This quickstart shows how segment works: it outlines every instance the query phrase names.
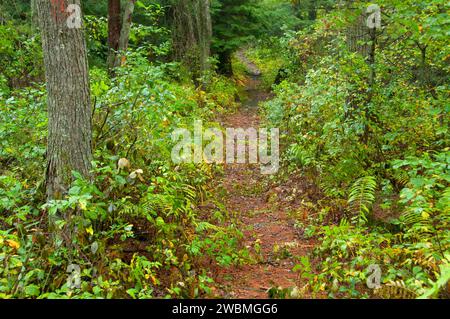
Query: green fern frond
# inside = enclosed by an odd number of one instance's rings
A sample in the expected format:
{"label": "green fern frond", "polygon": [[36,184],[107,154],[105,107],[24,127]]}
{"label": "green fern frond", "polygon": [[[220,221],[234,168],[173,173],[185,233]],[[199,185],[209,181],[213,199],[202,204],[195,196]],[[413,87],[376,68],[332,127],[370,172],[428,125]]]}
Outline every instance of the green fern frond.
{"label": "green fern frond", "polygon": [[419,296],[415,292],[407,288],[405,284],[402,280],[397,281],[391,281],[377,289],[376,288],[375,294],[381,298],[386,299],[415,299]]}
{"label": "green fern frond", "polygon": [[375,192],[377,185],[376,178],[372,176],[364,176],[355,181],[351,187],[349,192],[348,203],[352,211],[364,218],[365,218],[370,211],[371,207],[375,200]]}

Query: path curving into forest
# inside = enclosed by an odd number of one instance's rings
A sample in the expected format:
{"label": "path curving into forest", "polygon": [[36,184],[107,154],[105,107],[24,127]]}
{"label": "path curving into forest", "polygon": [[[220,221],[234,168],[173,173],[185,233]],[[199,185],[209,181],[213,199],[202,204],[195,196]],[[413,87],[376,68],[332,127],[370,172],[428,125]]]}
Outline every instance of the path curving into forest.
{"label": "path curving into forest", "polygon": [[[219,269],[216,281],[218,285],[217,296],[224,298],[268,298],[270,289],[275,288],[282,289],[299,287],[298,274],[291,270],[299,262],[297,257],[307,254],[315,243],[304,239],[300,230],[294,226],[295,218],[290,214],[298,205],[289,200],[285,200],[292,191],[297,192],[297,181],[283,185],[272,185],[267,177],[261,174],[259,165],[241,164],[227,164],[225,168],[225,173],[221,183],[227,194],[225,198],[225,205],[228,212],[236,215],[244,235],[241,244],[251,251],[254,261],[248,264]],[[248,67],[250,76],[247,85],[248,99],[235,114],[227,116],[222,122],[223,126],[229,128],[247,128],[251,127],[258,129],[260,125],[260,119],[258,115],[258,103],[270,98],[270,94],[260,89],[260,81],[261,73],[255,65],[245,57],[244,52],[239,52],[238,56]]]}

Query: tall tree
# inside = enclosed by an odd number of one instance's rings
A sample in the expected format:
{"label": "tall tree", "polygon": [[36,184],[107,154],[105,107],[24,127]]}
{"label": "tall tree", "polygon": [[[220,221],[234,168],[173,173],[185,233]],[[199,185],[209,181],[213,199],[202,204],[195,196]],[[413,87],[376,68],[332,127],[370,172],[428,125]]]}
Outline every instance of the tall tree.
{"label": "tall tree", "polygon": [[121,30],[121,0],[108,0],[108,46],[109,50],[108,59],[107,63],[110,70],[114,67],[115,57],[116,57],[116,53],[119,47],[119,42]]}
{"label": "tall tree", "polygon": [[193,79],[196,85],[200,87],[199,77],[209,68],[208,61],[210,54],[212,31],[212,26],[210,8],[210,0],[178,0],[172,8],[173,18],[173,30],[172,34],[175,54],[177,58],[183,61],[189,68],[193,75]]}
{"label": "tall tree", "polygon": [[[62,197],[67,191],[72,181],[72,171],[76,171],[85,176],[89,176],[92,156],[91,137],[92,133],[90,93],[88,75],[88,62],[84,31],[72,19],[78,19],[78,23],[81,23],[81,12],[79,0],[36,0],[39,25],[41,31],[47,87],[48,121],[48,136],[46,182],[47,194],[49,199]],[[74,11],[68,12],[71,7]]]}
{"label": "tall tree", "polygon": [[[136,0],[129,0],[125,6],[123,15],[122,24],[119,40],[118,47],[118,51],[124,53],[128,48],[130,32],[131,31],[132,17],[134,11]],[[124,61],[125,56],[120,54],[115,56],[114,68],[122,65]]]}

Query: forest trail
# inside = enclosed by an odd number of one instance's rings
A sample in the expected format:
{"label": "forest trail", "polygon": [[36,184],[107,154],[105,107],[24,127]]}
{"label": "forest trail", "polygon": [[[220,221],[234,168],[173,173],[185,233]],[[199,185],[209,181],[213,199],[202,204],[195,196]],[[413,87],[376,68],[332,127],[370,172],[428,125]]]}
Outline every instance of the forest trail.
{"label": "forest trail", "polygon": [[[237,218],[244,235],[241,244],[250,250],[255,260],[248,264],[219,269],[216,280],[219,288],[216,294],[223,298],[269,298],[269,289],[274,288],[279,290],[299,286],[298,273],[293,272],[292,268],[299,263],[298,257],[306,254],[313,246],[312,241],[303,239],[301,231],[294,227],[295,219],[291,213],[299,206],[297,200],[287,196],[299,191],[293,186],[299,183],[290,181],[285,185],[272,185],[267,176],[261,174],[259,165],[241,164],[227,164],[225,168],[225,172],[221,185],[226,190],[225,205],[228,212]],[[247,65],[249,76],[247,86],[248,100],[244,102],[236,113],[225,117],[222,121],[223,127],[244,128],[259,128],[258,103],[270,98],[270,94],[259,88],[261,74],[256,66],[241,52],[237,56]]]}

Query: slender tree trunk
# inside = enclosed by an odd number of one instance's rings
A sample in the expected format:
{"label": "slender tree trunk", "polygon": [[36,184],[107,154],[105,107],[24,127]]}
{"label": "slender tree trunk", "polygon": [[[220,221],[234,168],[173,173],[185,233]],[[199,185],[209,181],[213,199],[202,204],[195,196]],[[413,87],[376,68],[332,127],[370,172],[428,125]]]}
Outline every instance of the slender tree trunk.
{"label": "slender tree trunk", "polygon": [[121,4],[120,0],[108,0],[108,45],[109,51],[107,63],[110,71],[114,66],[115,59],[116,57],[116,53],[119,47],[119,42],[121,30]]}
{"label": "slender tree trunk", "polygon": [[72,181],[72,171],[76,171],[88,178],[90,172],[92,155],[91,139],[92,131],[90,93],[89,87],[87,54],[83,28],[69,28],[67,21],[70,13],[64,12],[70,4],[80,5],[80,0],[36,0],[39,25],[41,31],[47,87],[48,121],[48,136],[46,182],[47,194],[49,199],[61,198],[68,190]]}
{"label": "slender tree trunk", "polygon": [[[128,48],[130,31],[132,22],[132,16],[134,11],[135,5],[136,0],[129,0],[125,8],[123,16],[122,26],[119,39],[118,50],[120,52],[123,54]],[[118,54],[116,56],[114,66],[117,67],[123,65],[125,59],[125,55]]]}
{"label": "slender tree trunk", "polygon": [[423,45],[416,41],[416,45],[417,45],[420,51],[421,55],[420,66],[419,65],[418,78],[419,82],[422,86],[426,86],[428,83],[427,63],[426,62],[427,49],[428,47],[427,45]]}
{"label": "slender tree trunk", "polygon": [[198,35],[200,50],[200,68],[202,72],[203,72],[209,69],[208,60],[210,56],[212,35],[212,22],[210,10],[210,0],[200,0],[198,4],[199,8],[198,9],[199,12],[197,21]]}

